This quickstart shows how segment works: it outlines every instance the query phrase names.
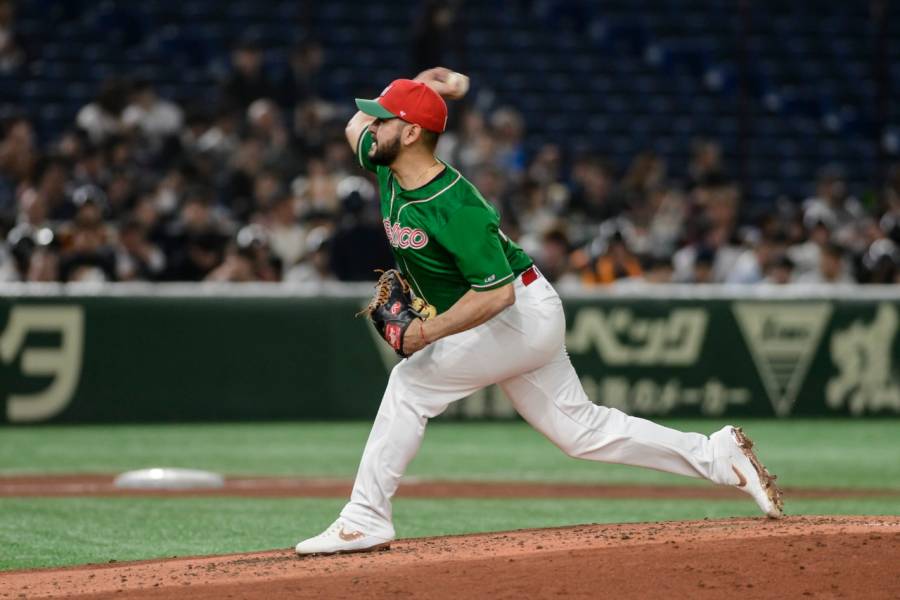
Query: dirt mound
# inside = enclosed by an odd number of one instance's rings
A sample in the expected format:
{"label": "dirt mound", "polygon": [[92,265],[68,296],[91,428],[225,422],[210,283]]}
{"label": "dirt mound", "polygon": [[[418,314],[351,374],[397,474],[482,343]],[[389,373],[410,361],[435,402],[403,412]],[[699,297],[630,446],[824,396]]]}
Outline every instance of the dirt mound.
{"label": "dirt mound", "polygon": [[441,599],[472,598],[642,598],[662,596],[670,598],[720,598],[738,594],[742,598],[895,598],[900,585],[900,517],[791,517],[778,521],[751,519],[585,526],[395,541],[390,551],[365,554],[298,558],[290,549],[253,554],[173,559],[49,570],[0,573],[0,598],[161,598],[222,599],[390,597]]}
{"label": "dirt mound", "polygon": [[[353,481],[340,479],[263,478],[227,478],[225,487],[217,489],[177,490],[125,490],[114,488],[112,475],[35,475],[28,476],[0,477],[0,497],[48,496],[201,496],[276,497],[349,497]],[[526,482],[456,481],[419,480],[406,477],[399,488],[398,496],[412,498],[564,498],[725,499],[747,499],[743,493],[732,487],[706,485],[684,486],[660,485],[615,485]],[[791,498],[838,498],[880,496],[900,496],[900,490],[796,488],[788,488],[785,494]]]}

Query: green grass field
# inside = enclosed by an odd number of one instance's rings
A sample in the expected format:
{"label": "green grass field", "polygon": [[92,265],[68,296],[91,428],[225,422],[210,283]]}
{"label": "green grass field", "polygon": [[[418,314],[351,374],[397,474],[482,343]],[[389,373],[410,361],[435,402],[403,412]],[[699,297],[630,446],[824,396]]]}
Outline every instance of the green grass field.
{"label": "green grass field", "polygon": [[[301,537],[320,532],[336,515],[345,500],[341,499],[127,498],[0,498],[0,570],[173,556],[250,551],[292,546]],[[0,429],[0,475],[47,473],[112,473],[151,466],[211,469],[230,475],[316,476],[353,478],[369,427],[369,423],[275,423],[267,424],[42,427]],[[430,425],[422,449],[407,474],[424,478],[709,485],[703,482],[651,471],[569,459],[525,424],[472,424],[438,423]],[[765,462],[786,487],[872,488],[900,490],[900,421],[855,421],[744,421]],[[398,536],[411,537],[583,523],[627,522],[757,515],[756,507],[748,497],[747,501],[542,499],[538,500],[400,499],[394,505]],[[900,514],[900,495],[850,499],[786,500],[789,514]],[[722,426],[717,421],[666,421],[669,426],[708,433]]]}

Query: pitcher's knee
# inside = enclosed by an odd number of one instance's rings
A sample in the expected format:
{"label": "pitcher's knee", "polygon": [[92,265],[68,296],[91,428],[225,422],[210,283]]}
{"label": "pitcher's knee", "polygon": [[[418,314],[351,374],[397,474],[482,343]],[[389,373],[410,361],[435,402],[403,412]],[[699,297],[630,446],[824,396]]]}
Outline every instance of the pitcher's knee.
{"label": "pitcher's knee", "polygon": [[617,430],[610,419],[614,420],[618,411],[588,402],[575,406],[571,406],[566,412],[570,426],[566,428],[562,434],[553,441],[566,455],[575,458],[586,458],[596,450],[598,446],[608,443],[609,437],[606,432]]}
{"label": "pitcher's knee", "polygon": [[561,451],[568,456],[574,458],[581,458],[584,454],[586,450],[586,445],[591,442],[581,433],[577,433],[573,430],[566,430],[546,431],[541,432]]}
{"label": "pitcher's knee", "polygon": [[586,451],[584,447],[575,440],[569,440],[557,446],[569,457],[574,458],[583,458]]}

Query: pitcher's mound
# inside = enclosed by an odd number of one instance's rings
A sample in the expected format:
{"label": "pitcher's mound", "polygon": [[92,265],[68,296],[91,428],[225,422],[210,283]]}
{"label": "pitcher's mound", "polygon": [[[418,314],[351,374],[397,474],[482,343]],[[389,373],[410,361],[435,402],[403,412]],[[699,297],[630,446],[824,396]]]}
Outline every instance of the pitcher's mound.
{"label": "pitcher's mound", "polygon": [[172,559],[52,570],[19,571],[0,574],[0,587],[12,598],[78,597],[243,599],[300,598],[426,598],[432,600],[467,598],[682,598],[895,598],[900,585],[900,517],[826,516],[818,517],[789,517],[780,521],[751,519],[582,526],[397,541],[388,552],[299,558],[290,549],[242,555]]}

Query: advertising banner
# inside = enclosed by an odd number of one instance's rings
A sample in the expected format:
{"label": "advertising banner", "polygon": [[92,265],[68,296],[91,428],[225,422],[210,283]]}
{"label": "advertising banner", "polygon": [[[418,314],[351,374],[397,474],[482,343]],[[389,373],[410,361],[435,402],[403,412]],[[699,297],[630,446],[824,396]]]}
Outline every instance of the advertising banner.
{"label": "advertising banner", "polygon": [[[362,296],[222,295],[47,295],[0,297],[0,419],[8,423],[194,421],[302,419],[368,419],[374,416],[390,370],[398,359],[364,319],[353,316],[365,302]],[[835,298],[788,299],[628,297],[564,298],[567,316],[567,349],[590,400],[637,415],[697,417],[766,416],[900,416],[900,300]],[[516,414],[495,385],[451,406],[442,419],[510,418]]]}

